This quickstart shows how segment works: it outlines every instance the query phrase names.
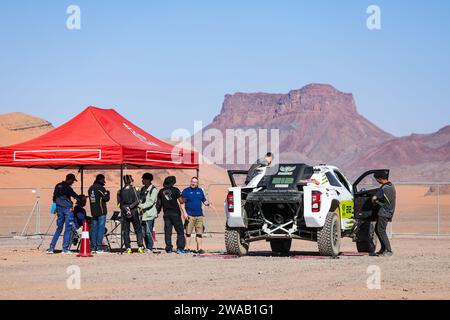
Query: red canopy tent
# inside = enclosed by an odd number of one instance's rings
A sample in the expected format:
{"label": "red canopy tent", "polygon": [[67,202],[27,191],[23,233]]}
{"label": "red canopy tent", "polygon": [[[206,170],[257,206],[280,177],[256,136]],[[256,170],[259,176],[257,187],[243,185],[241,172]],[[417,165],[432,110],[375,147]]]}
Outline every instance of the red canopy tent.
{"label": "red canopy tent", "polygon": [[125,165],[128,168],[161,168],[194,169],[198,171],[198,154],[194,151],[177,148],[170,144],[160,140],[147,133],[123,117],[113,109],[103,109],[90,106],[70,121],[37,138],[14,145],[0,148],[0,166],[57,169],[80,169],[83,178],[83,169],[121,169],[121,176]]}

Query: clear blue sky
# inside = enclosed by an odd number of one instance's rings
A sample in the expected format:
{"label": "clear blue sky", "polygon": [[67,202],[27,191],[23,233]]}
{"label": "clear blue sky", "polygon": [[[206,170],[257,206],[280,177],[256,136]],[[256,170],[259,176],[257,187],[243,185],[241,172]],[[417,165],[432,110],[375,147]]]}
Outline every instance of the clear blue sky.
{"label": "clear blue sky", "polygon": [[[192,129],[194,120],[203,120],[206,126],[219,111],[225,93],[260,91],[284,93],[312,82],[330,83],[340,90],[354,94],[359,112],[383,129],[396,135],[432,132],[450,123],[450,1],[362,0],[330,1],[229,1],[102,1],[98,0],[46,1],[19,0],[0,2],[0,113],[20,111],[40,116],[58,126],[90,104],[102,107],[113,107],[140,126],[160,137],[166,137],[176,128]],[[380,5],[382,12],[382,31],[369,31],[366,27],[366,8],[371,4]],[[82,30],[72,32],[66,28],[66,8],[71,4],[80,5]]]}

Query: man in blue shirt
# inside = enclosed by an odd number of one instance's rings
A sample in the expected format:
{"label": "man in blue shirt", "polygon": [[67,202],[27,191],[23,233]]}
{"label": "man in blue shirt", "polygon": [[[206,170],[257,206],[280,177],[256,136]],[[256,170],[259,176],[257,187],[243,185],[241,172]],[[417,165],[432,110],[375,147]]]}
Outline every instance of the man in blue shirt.
{"label": "man in blue shirt", "polygon": [[188,222],[186,229],[187,250],[190,250],[190,243],[192,231],[195,229],[196,237],[197,249],[197,253],[201,254],[205,253],[202,247],[202,236],[204,229],[204,225],[202,205],[209,206],[209,202],[207,200],[203,191],[199,186],[199,181],[197,177],[193,177],[190,182],[190,186],[184,189],[181,195],[182,201],[185,205]]}

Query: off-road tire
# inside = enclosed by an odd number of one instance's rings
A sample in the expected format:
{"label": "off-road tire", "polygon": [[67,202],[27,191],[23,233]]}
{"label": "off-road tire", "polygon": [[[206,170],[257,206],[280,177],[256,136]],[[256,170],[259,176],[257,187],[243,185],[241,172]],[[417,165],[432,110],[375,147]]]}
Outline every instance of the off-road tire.
{"label": "off-road tire", "polygon": [[335,212],[328,212],[325,223],[323,227],[317,231],[317,239],[319,254],[325,256],[338,256],[340,252],[341,236],[341,225],[339,215]]}
{"label": "off-road tire", "polygon": [[292,239],[271,239],[270,242],[271,249],[274,253],[283,254],[288,254],[290,250],[292,242]]}
{"label": "off-road tire", "polygon": [[225,231],[225,245],[227,254],[231,254],[236,255],[243,256],[247,254],[249,249],[249,244],[242,240],[242,230],[238,228],[231,228],[227,227]]}
{"label": "off-road tire", "polygon": [[[369,244],[369,242],[367,241],[359,241],[357,236],[356,244],[357,250],[357,251],[361,253],[366,253],[370,251]],[[376,248],[377,242],[377,237],[375,231],[375,222],[371,222],[370,225],[369,235],[372,239],[374,246],[374,248]]]}

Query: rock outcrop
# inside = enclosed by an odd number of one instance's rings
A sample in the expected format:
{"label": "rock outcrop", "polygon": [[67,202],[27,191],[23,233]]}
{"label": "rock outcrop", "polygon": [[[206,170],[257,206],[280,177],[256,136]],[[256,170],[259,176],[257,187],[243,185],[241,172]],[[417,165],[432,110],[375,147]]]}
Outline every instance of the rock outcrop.
{"label": "rock outcrop", "polygon": [[[215,128],[224,133],[226,129],[233,129],[240,128],[244,129],[253,128],[280,129],[280,143],[281,161],[288,161],[316,163],[331,163],[342,166],[370,148],[395,137],[377,127],[357,112],[355,102],[352,94],[341,92],[329,85],[319,84],[310,84],[298,90],[293,90],[286,94],[248,93],[238,93],[231,95],[226,95],[221,112],[206,129]],[[232,163],[226,167],[234,167]],[[244,150],[236,150],[237,153]]]}
{"label": "rock outcrop", "polygon": [[21,112],[14,112],[0,115],[0,145],[6,145],[13,144],[27,140],[43,134],[53,129],[53,125],[49,122],[43,119],[25,114]]}
{"label": "rock outcrop", "polygon": [[[341,92],[327,84],[311,84],[297,90],[293,90],[286,94],[252,93],[238,93],[226,95],[219,115],[203,130],[218,129],[225,138],[226,129],[279,129],[280,135],[279,142],[280,162],[303,162],[312,164],[327,163],[339,166],[350,178],[354,178],[367,169],[382,168],[391,168],[393,179],[407,181],[450,181],[450,125],[432,134],[413,134],[407,137],[396,137],[382,130],[358,113],[353,95]],[[227,163],[225,157],[227,150],[223,149],[224,159],[220,165],[227,168],[248,168],[249,162],[248,143],[243,147],[234,146],[234,160],[238,155],[246,154],[247,164]],[[204,149],[209,145],[204,142]]]}

